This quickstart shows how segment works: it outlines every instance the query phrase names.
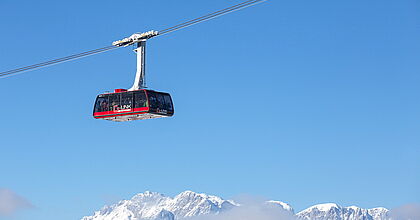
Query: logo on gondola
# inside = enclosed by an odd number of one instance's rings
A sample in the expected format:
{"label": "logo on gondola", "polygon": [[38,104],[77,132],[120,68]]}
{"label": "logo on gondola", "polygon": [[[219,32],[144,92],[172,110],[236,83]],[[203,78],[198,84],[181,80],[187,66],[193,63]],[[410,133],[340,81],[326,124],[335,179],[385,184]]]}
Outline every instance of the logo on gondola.
{"label": "logo on gondola", "polygon": [[157,113],[161,113],[166,114],[168,113],[167,110],[163,109],[159,109],[158,107],[157,112]]}
{"label": "logo on gondola", "polygon": [[131,105],[121,105],[123,106],[118,105],[114,105],[113,108],[114,112],[127,112],[132,110],[131,107]]}

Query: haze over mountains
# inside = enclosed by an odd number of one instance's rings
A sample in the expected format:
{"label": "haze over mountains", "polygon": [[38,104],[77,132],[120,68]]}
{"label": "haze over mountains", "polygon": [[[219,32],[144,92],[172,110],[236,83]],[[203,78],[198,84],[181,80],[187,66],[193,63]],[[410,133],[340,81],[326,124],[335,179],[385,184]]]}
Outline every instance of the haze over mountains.
{"label": "haze over mountains", "polygon": [[188,191],[183,192],[172,198],[159,193],[147,191],[136,195],[130,200],[123,200],[116,204],[105,207],[91,216],[82,217],[82,220],[158,220],[201,219],[205,220],[209,219],[254,220],[252,219],[265,220],[322,220],[387,220],[391,219],[388,208],[380,208],[364,209],[355,206],[343,207],[333,203],[315,205],[297,213],[294,210],[291,206],[284,202],[276,201],[257,202],[254,204],[240,204],[231,200],[225,200],[219,197]]}

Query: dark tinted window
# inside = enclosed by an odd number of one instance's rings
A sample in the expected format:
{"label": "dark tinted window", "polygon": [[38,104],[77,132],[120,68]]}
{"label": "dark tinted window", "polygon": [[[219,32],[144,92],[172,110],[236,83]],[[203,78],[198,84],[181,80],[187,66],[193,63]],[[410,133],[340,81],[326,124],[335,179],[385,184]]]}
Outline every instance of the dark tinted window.
{"label": "dark tinted window", "polygon": [[119,110],[120,106],[120,94],[112,94],[110,95],[109,95],[110,111],[114,111]]}
{"label": "dark tinted window", "polygon": [[164,95],[165,105],[165,109],[170,110],[168,111],[173,111],[173,108],[171,98],[168,94],[166,94]]}
{"label": "dark tinted window", "polygon": [[131,92],[127,92],[125,93],[121,93],[121,101],[120,110],[123,110],[130,109],[134,106],[132,105],[133,99],[133,93]]}
{"label": "dark tinted window", "polygon": [[158,102],[157,98],[156,93],[149,91],[148,94],[149,104],[151,108],[158,108]]}
{"label": "dark tinted window", "polygon": [[98,97],[96,101],[95,106],[94,112],[101,112],[108,111],[108,96],[106,96],[102,95]]}
{"label": "dark tinted window", "polygon": [[147,107],[147,100],[145,94],[146,93],[142,90],[140,91],[136,91],[134,94],[135,106],[134,104],[135,108]]}
{"label": "dark tinted window", "polygon": [[158,101],[158,108],[161,109],[165,109],[165,101],[163,96],[164,95],[160,93],[156,93]]}

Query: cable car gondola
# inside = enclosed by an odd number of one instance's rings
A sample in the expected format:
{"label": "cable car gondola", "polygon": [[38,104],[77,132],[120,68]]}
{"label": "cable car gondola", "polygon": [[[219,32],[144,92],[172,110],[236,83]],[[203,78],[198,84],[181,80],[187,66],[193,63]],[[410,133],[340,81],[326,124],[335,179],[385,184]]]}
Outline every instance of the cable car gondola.
{"label": "cable car gondola", "polygon": [[131,39],[136,39],[137,48],[134,50],[137,54],[137,70],[135,80],[133,86],[129,89],[115,89],[114,93],[107,93],[98,95],[96,99],[93,114],[94,119],[102,119],[119,122],[136,120],[149,119],[174,116],[174,109],[172,99],[169,93],[154,91],[155,90],[146,89],[145,80],[145,54],[146,40],[158,34],[155,30],[140,34],[135,34],[128,38],[112,43],[117,46],[122,46],[126,42],[132,42]]}
{"label": "cable car gondola", "polygon": [[96,100],[93,114],[95,119],[102,119],[120,122],[125,121],[169,117],[174,114],[174,110],[171,96],[167,93],[144,89],[133,91],[128,91],[125,89],[116,89],[114,93],[102,94],[98,95]]}

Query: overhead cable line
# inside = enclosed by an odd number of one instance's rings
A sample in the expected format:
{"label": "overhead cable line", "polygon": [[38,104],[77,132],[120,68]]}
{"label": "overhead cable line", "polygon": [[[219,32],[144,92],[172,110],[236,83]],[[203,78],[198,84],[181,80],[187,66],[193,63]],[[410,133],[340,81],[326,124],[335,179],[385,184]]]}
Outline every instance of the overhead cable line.
{"label": "overhead cable line", "polygon": [[169,28],[164,29],[159,31],[159,35],[163,35],[186,27],[206,21],[226,14],[257,4],[268,0],[250,0],[239,4],[223,9],[201,17],[185,22],[182,23]]}
{"label": "overhead cable line", "polygon": [[[0,72],[0,78],[4,78],[13,75],[49,66],[74,60],[93,55],[101,53],[115,49],[120,48],[121,45],[112,45],[80,53],[56,59],[15,69],[3,72]],[[154,35],[152,37],[166,34],[206,21],[235,11],[249,7],[256,4],[261,3],[268,0],[249,0],[218,11],[182,23],[162,30],[158,32]],[[127,44],[124,46],[133,44],[136,41],[132,41],[130,44]]]}
{"label": "overhead cable line", "polygon": [[60,58],[40,63],[15,69],[3,72],[0,73],[0,78],[4,78],[12,75],[21,73],[27,71],[38,69],[49,66],[74,60],[100,53],[102,53],[113,49],[117,49],[118,47],[111,45],[113,46],[109,46],[92,50],[81,53],[76,54]]}

